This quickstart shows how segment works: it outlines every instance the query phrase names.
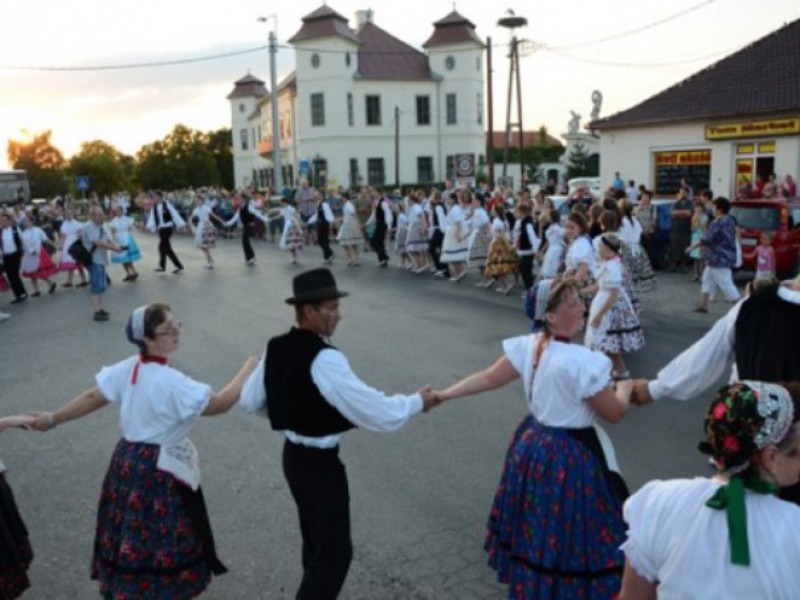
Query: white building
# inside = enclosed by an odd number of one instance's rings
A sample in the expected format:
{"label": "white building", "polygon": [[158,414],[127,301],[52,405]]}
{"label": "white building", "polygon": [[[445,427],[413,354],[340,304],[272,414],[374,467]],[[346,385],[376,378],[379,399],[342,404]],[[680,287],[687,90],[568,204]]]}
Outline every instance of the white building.
{"label": "white building", "polygon": [[[419,51],[375,25],[371,11],[358,11],[355,30],[350,28],[347,20],[325,4],[302,19],[302,26],[288,42],[295,48],[296,70],[278,86],[280,142],[284,181],[292,185],[305,173],[319,186],[340,186],[413,184],[440,181],[454,174],[455,156],[471,155],[474,166],[485,151],[483,45],[472,23],[454,11],[434,24],[433,33],[423,45],[425,52]],[[229,97],[232,109],[236,186],[254,184],[263,187],[271,183],[272,122],[270,96],[252,81],[240,80]],[[252,153],[252,136],[261,130],[257,158]]]}
{"label": "white building", "polygon": [[759,179],[766,180],[773,172],[779,179],[786,174],[796,175],[800,169],[800,72],[797,58],[800,54],[800,20],[797,20],[635,106],[612,116],[594,121],[588,127],[600,132],[601,176],[604,188],[611,185],[616,170],[623,178],[645,183],[659,195],[671,195],[678,191],[681,179],[685,178],[697,192],[708,187],[717,195],[734,197],[740,187],[748,187]]}

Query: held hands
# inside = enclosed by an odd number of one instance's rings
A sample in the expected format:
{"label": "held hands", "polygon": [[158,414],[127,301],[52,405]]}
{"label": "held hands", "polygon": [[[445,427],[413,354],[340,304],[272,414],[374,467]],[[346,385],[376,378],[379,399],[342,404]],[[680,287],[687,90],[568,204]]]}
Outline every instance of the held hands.
{"label": "held hands", "polygon": [[427,413],[428,412],[442,403],[443,399],[428,385],[421,388],[418,391],[422,398],[423,402],[423,412]]}
{"label": "held hands", "polygon": [[631,402],[636,405],[643,406],[653,402],[653,399],[649,393],[648,380],[644,379],[633,380],[633,387],[631,397]]}
{"label": "held hands", "polygon": [[0,432],[1,432],[8,428],[17,428],[28,429],[32,423],[33,419],[30,415],[18,415],[2,418],[0,418]]}
{"label": "held hands", "polygon": [[41,432],[46,432],[56,427],[57,423],[52,412],[32,412],[25,415],[27,422],[21,427],[26,430],[33,430]]}

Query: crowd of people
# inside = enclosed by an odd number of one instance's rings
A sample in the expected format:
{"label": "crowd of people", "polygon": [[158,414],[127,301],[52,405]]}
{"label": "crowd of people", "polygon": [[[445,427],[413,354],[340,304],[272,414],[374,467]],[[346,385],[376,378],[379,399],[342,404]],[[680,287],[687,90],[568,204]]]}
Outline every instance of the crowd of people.
{"label": "crowd of people", "polygon": [[[479,194],[463,188],[412,192],[398,203],[378,189],[362,189],[354,199],[343,193],[340,217],[321,192],[302,186],[296,198],[282,198],[280,247],[296,263],[304,247],[317,243],[328,266],[334,263],[333,239],[344,249],[348,267],[359,267],[365,243],[375,252],[378,268],[387,268],[392,245],[399,265],[418,277],[426,273],[458,285],[473,267],[479,274],[477,285],[506,294],[519,283],[533,331],[502,342],[502,355],[491,365],[438,390],[426,386],[412,394],[388,395],[367,385],[354,373],[343,352],[329,343],[342,317],[343,292],[328,267],[297,274],[288,303],[295,308],[295,326],[271,339],[260,359],[250,358],[219,393],[177,371],[168,360],[180,347],[181,323],[168,305],[154,303],[135,309],[127,320],[126,335],[138,353],[98,372],[93,386],[54,412],[32,412],[0,419],[0,431],[11,426],[45,432],[113,403],[120,406],[122,435],[101,488],[91,572],[104,598],[193,598],[227,570],[217,556],[201,488],[198,458],[188,435],[199,416],[216,416],[239,403],[244,410],[267,418],[272,428],[284,434],[283,471],[298,512],[302,545],[302,576],[297,599],[332,600],[340,595],[353,557],[347,476],[337,451],[343,434],[354,428],[393,432],[414,416],[464,396],[488,392],[520,379],[528,412],[512,436],[488,520],[484,545],[490,565],[515,599],[791,598],[800,584],[800,572],[791,567],[800,555],[800,543],[792,533],[800,521],[800,345],[800,277],[782,284],[763,276],[742,300],[727,287],[737,238],[727,199],[700,194],[714,208],[703,236],[674,243],[683,257],[700,248],[704,259],[701,313],[718,287],[734,306],[705,336],[662,369],[654,381],[632,378],[623,356],[644,347],[638,296],[656,288],[640,216],[650,200],[646,189],[635,208],[629,195],[611,190],[601,199],[573,202],[564,216],[542,195]],[[715,473],[710,479],[654,481],[631,496],[619,468],[611,439],[598,421],[620,422],[633,404],[643,406],[665,397],[688,399],[701,394],[734,363],[734,376],[709,404],[700,449],[711,457]],[[158,233],[160,273],[171,259],[175,275],[185,270],[170,244],[174,230],[188,226],[210,269],[216,230],[241,226],[245,264],[255,265],[248,227],[278,218],[246,196],[227,221],[214,214],[215,198],[198,196],[186,219],[164,195],[156,194],[145,212],[144,228]],[[85,282],[73,244],[79,241],[86,249],[95,320],[101,320],[109,251],[125,266],[128,281],[136,281],[140,251],[130,222],[107,223],[100,204],[90,207],[88,224],[59,229],[60,246]],[[0,592],[0,597],[16,598],[29,584],[26,573],[33,557],[26,529],[0,467]],[[37,225],[3,212],[0,227],[6,277],[12,289],[21,282],[8,271],[39,273],[51,293],[56,266],[43,246],[49,238]],[[702,201],[675,205],[672,215],[691,223]],[[125,209],[114,205],[115,218],[126,218]]]}

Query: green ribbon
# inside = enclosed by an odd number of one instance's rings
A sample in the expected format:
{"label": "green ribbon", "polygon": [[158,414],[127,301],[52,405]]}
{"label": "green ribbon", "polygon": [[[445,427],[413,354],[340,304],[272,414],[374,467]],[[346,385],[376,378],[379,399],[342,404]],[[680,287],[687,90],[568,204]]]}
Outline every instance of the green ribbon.
{"label": "green ribbon", "polygon": [[749,566],[750,562],[745,496],[745,488],[760,494],[773,494],[777,492],[778,486],[759,479],[744,479],[740,477],[732,477],[728,484],[721,486],[710,499],[706,502],[706,506],[715,509],[725,509],[727,518],[728,530],[731,552],[731,562],[736,565]]}

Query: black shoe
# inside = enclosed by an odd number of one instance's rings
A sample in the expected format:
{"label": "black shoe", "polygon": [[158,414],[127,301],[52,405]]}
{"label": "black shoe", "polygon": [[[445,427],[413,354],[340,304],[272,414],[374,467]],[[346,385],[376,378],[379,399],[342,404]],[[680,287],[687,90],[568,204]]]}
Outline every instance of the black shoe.
{"label": "black shoe", "polygon": [[175,274],[179,274],[183,272],[184,268],[182,267],[178,267],[171,271]]}
{"label": "black shoe", "polygon": [[166,269],[162,267],[159,267],[155,269],[154,268],[154,272],[165,272]]}
{"label": "black shoe", "polygon": [[132,275],[131,274],[130,280],[131,282],[135,281],[139,278],[139,274],[140,273],[136,272]]}
{"label": "black shoe", "polygon": [[52,294],[55,292],[57,287],[57,283],[54,282],[50,284],[49,292],[47,293]]}
{"label": "black shoe", "polygon": [[127,282],[131,281],[131,275],[128,275],[122,279],[123,282]]}
{"label": "black shoe", "polygon": [[18,304],[23,302],[27,299],[27,295],[23,295],[25,296],[20,296],[11,301],[10,304]]}
{"label": "black shoe", "polygon": [[104,313],[103,311],[98,311],[96,312],[95,312],[93,317],[94,321],[108,321],[109,317],[108,313]]}
{"label": "black shoe", "polygon": [[98,313],[107,316],[109,316],[110,313],[109,313],[103,309],[100,309],[96,312]]}
{"label": "black shoe", "polygon": [[32,297],[36,298],[41,296],[41,292],[37,291],[35,291],[35,292],[31,294],[31,298]]}

